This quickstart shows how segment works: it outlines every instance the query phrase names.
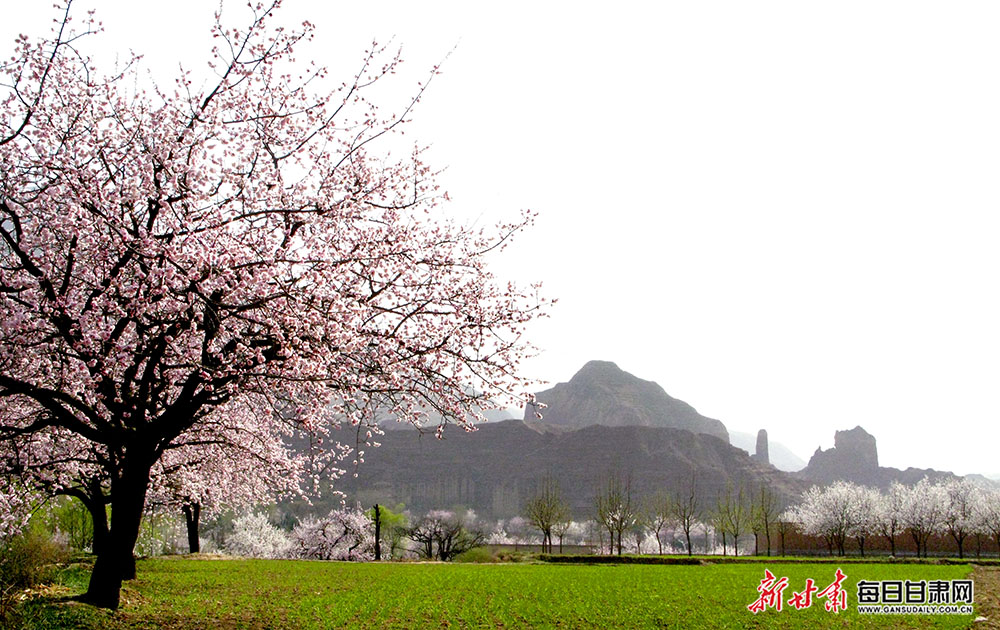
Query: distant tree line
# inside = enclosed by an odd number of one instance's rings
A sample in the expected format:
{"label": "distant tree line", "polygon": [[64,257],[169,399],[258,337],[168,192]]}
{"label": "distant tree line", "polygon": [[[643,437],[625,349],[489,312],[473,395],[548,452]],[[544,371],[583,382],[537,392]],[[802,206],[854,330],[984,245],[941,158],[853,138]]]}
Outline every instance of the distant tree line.
{"label": "distant tree line", "polygon": [[960,558],[964,558],[969,540],[975,541],[977,552],[981,551],[983,539],[992,539],[1000,550],[1000,489],[982,486],[966,479],[932,482],[926,477],[911,487],[895,482],[885,492],[840,480],[827,487],[814,487],[804,493],[801,502],[784,513],[781,518],[807,534],[821,538],[831,554],[845,555],[848,541],[853,541],[862,556],[870,539],[878,537],[888,543],[890,554],[895,555],[901,538],[910,538],[918,556],[927,556],[929,541],[934,538],[946,537],[952,541],[954,550]]}

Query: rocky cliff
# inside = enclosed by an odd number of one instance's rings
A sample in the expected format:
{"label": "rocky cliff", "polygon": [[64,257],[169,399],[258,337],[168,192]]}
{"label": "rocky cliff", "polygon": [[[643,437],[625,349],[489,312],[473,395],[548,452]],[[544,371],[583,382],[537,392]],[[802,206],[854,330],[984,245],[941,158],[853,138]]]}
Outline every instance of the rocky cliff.
{"label": "rocky cliff", "polygon": [[568,382],[556,384],[553,388],[535,394],[538,401],[548,406],[543,409],[525,408],[525,420],[534,420],[536,411],[541,413],[545,424],[576,428],[592,425],[677,428],[714,436],[729,442],[727,429],[721,421],[702,416],[691,405],[670,396],[655,382],[643,380],[619,368],[616,364],[606,361],[589,361]]}
{"label": "rocky cliff", "polygon": [[788,500],[798,495],[808,484],[750,458],[747,453],[714,436],[674,428],[633,426],[615,427],[593,425],[575,430],[515,420],[481,425],[478,431],[467,433],[452,427],[440,441],[431,434],[417,435],[415,431],[387,431],[380,447],[368,451],[355,479],[350,473],[334,485],[348,494],[348,502],[395,504],[403,503],[417,514],[431,508],[470,507],[483,516],[506,518],[520,513],[524,501],[532,495],[541,479],[549,475],[558,481],[577,519],[592,518],[594,493],[612,470],[631,475],[636,498],[649,495],[658,490],[684,490],[693,479],[703,506],[710,507],[721,488],[741,482],[752,488],[765,481]]}
{"label": "rocky cliff", "polygon": [[956,477],[953,473],[926,469],[908,468],[904,470],[879,466],[876,439],[861,427],[858,426],[850,430],[835,432],[835,446],[825,451],[818,447],[805,469],[796,474],[802,479],[822,484],[827,484],[837,480],[843,480],[884,489],[889,487],[893,481],[898,481],[906,485],[913,485],[926,476],[933,480],[952,478]]}

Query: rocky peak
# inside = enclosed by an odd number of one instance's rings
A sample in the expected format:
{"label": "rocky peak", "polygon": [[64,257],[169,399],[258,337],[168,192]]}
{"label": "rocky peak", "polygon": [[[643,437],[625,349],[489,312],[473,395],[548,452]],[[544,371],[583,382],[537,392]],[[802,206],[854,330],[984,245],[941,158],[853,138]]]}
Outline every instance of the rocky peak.
{"label": "rocky peak", "polygon": [[580,384],[598,381],[610,384],[613,383],[626,383],[630,381],[639,381],[642,380],[622,370],[616,363],[610,361],[594,360],[590,360],[570,379],[570,383],[576,383]]}
{"label": "rocky peak", "polygon": [[[679,428],[716,436],[728,442],[728,432],[720,421],[705,417],[685,402],[672,398],[655,382],[643,380],[623,370],[611,361],[589,361],[567,382],[558,384],[552,388],[536,394],[537,401],[548,405],[542,412],[542,422],[576,428],[597,424],[609,426],[643,426]],[[525,411],[525,420],[533,420],[536,409],[529,405]]]}
{"label": "rocky peak", "polygon": [[858,426],[851,430],[837,431],[835,435],[835,446],[827,450],[817,449],[802,474],[808,478],[825,482],[841,479],[847,479],[863,482],[879,473],[876,439],[861,427]]}
{"label": "rocky peak", "polygon": [[766,429],[760,429],[757,436],[755,451],[753,458],[763,463],[768,464],[770,463],[769,454],[768,437]]}

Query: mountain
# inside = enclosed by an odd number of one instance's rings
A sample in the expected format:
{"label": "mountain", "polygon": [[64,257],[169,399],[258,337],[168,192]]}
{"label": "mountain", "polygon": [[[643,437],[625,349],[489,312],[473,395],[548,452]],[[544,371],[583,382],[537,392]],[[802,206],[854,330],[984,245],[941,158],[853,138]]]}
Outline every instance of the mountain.
{"label": "mountain", "polygon": [[879,466],[876,438],[857,425],[854,429],[835,432],[835,447],[825,450],[818,448],[805,468],[795,474],[801,479],[822,484],[827,484],[837,480],[849,481],[863,485],[886,489],[895,481],[911,486],[926,476],[934,481],[957,477],[951,472],[928,469],[908,468],[904,470]]}
{"label": "mountain", "polygon": [[671,397],[655,382],[640,379],[622,370],[614,363],[606,361],[589,361],[567,383],[559,383],[552,388],[536,394],[536,400],[548,406],[539,410],[530,405],[525,408],[525,420],[534,420],[536,411],[541,411],[543,423],[574,428],[579,428],[591,425],[676,428],[711,435],[729,442],[728,431],[721,421],[702,416],[691,405]]}
{"label": "mountain", "polygon": [[[787,447],[779,442],[769,439],[769,460],[771,464],[780,470],[791,472],[799,471],[806,467],[807,463]],[[756,436],[749,433],[729,430],[729,436],[731,444],[752,454],[756,453]]]}
{"label": "mountain", "polygon": [[714,436],[666,427],[618,426],[593,425],[576,429],[515,420],[483,424],[471,434],[450,426],[440,441],[431,433],[419,434],[415,431],[391,431],[382,436],[382,445],[365,453],[365,463],[336,482],[337,489],[347,492],[349,502],[360,501],[363,505],[403,503],[415,513],[461,505],[490,518],[507,518],[520,513],[523,505],[547,475],[558,481],[576,519],[592,518],[594,494],[613,470],[632,477],[633,494],[637,499],[659,490],[686,490],[693,479],[703,507],[712,505],[719,490],[742,482],[750,489],[765,481],[786,499],[797,495],[808,485],[768,465],[753,461],[747,453]]}

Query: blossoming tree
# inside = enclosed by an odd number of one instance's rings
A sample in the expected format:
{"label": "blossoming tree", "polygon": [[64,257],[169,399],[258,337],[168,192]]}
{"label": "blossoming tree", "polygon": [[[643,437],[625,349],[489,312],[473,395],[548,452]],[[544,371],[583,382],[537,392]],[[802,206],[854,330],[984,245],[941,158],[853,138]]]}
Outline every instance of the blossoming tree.
{"label": "blossoming tree", "polygon": [[[117,607],[122,579],[134,571],[132,557],[152,472],[185,434],[205,428],[222,409],[268,424],[271,441],[288,431],[306,430],[342,455],[373,445],[375,414],[417,422],[427,414],[468,427],[481,410],[508,404],[527,386],[515,372],[527,350],[522,329],[545,306],[534,291],[496,281],[484,260],[531,220],[529,216],[486,231],[435,218],[443,197],[419,150],[396,162],[375,150],[405,123],[423,88],[394,115],[383,115],[366,97],[368,88],[392,73],[400,60],[372,47],[356,75],[333,92],[316,92],[327,71],[294,62],[293,48],[313,31],[308,23],[295,32],[270,25],[279,1],[255,5],[249,25],[241,30],[214,24],[213,82],[200,88],[184,73],[171,88],[143,90],[132,66],[111,76],[100,73],[80,48],[84,32],[100,30],[90,21],[73,30],[69,1],[51,38],[34,41],[22,36],[2,70],[5,86],[0,106],[0,442],[23,453],[51,489],[91,481],[99,487],[90,494],[112,505],[109,537],[98,553],[86,599],[100,606]],[[335,440],[332,429],[352,425],[351,440]],[[2,460],[19,468],[18,456]]]}
{"label": "blossoming tree", "polygon": [[254,415],[216,412],[175,440],[152,469],[146,509],[175,510],[184,515],[190,553],[200,552],[199,524],[202,516],[210,516],[226,508],[246,508],[284,498],[301,495],[306,488],[304,483],[308,457],[313,451],[297,452],[274,438],[272,424]]}

